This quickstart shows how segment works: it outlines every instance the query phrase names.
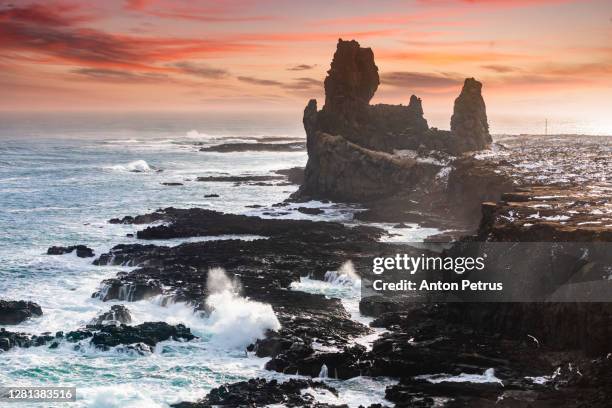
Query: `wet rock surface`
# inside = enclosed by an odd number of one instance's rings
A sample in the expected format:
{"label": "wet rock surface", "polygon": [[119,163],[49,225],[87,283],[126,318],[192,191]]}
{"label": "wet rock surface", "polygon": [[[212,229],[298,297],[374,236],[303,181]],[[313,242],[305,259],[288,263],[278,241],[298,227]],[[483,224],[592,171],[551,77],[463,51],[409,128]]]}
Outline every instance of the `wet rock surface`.
{"label": "wet rock surface", "polygon": [[186,341],[193,340],[195,337],[188,328],[181,324],[175,325],[170,325],[164,322],[148,322],[133,326],[122,324],[96,324],[88,325],[83,328],[69,332],[46,333],[38,335],[8,331],[0,328],[0,350],[7,351],[15,346],[25,348],[46,346],[50,348],[57,348],[62,340],[71,343],[78,343],[75,348],[80,348],[82,341],[100,350],[106,351],[114,347],[120,347],[117,351],[130,352],[135,352],[139,354],[151,353],[158,342],[169,340]]}
{"label": "wet rock surface", "polygon": [[205,398],[196,402],[182,402],[171,406],[175,408],[206,408],[216,406],[239,407],[259,407],[277,404],[288,407],[330,408],[335,407],[346,407],[346,405],[330,405],[317,403],[313,395],[305,391],[309,389],[321,389],[337,395],[337,391],[332,387],[322,382],[317,382],[309,380],[291,379],[285,382],[269,381],[257,378],[246,381],[229,384],[213,389]]}
{"label": "wet rock surface", "polygon": [[[231,234],[240,234],[259,235],[264,237],[283,236],[287,238],[291,235],[298,242],[302,240],[313,241],[320,239],[324,242],[337,242],[344,238],[350,241],[373,241],[381,235],[384,231],[371,227],[363,227],[349,228],[339,223],[317,222],[302,220],[273,220],[252,216],[221,213],[216,211],[197,208],[187,209],[178,209],[170,207],[144,216],[125,217],[118,222],[127,223],[144,224],[143,220],[162,221],[171,225],[158,225],[150,226],[137,232],[137,237],[141,239],[157,239],[180,238],[200,236],[211,236]],[[115,219],[108,221],[114,223]]]}
{"label": "wet rock surface", "polygon": [[285,152],[297,151],[305,149],[305,142],[289,142],[287,143],[230,143],[201,148],[200,151],[205,152],[215,152],[224,153],[235,152],[258,151]]}
{"label": "wet rock surface", "polygon": [[303,183],[304,177],[304,167],[294,167],[292,168],[276,170],[275,173],[286,176],[290,183],[299,185]]}
{"label": "wet rock surface", "polygon": [[36,303],[29,301],[20,301],[4,300],[0,299],[0,324],[5,325],[11,325],[18,324],[29,318],[42,316],[43,312],[41,307]]}
{"label": "wet rock surface", "polygon": [[102,255],[94,262],[101,265],[118,264],[141,266],[132,271],[104,281],[101,290],[93,295],[105,301],[113,299],[135,301],[163,294],[169,301],[191,303],[196,309],[207,311],[205,300],[209,294],[207,286],[210,268],[223,267],[230,278],[239,281],[242,295],[250,299],[271,305],[282,327],[278,332],[270,332],[266,338],[253,345],[252,349],[260,356],[277,355],[289,349],[295,343],[311,344],[315,340],[323,344],[341,344],[349,339],[369,332],[368,328],[352,320],[340,301],[320,295],[291,290],[291,284],[306,276],[322,279],[327,271],[336,270],[350,257],[360,266],[366,267],[370,255],[396,249],[376,241],[383,231],[372,227],[349,227],[336,223],[299,220],[282,220],[226,214],[200,209],[181,210],[167,208],[161,212],[167,225],[149,227],[137,233],[140,238],[162,238],[226,234],[254,234],[269,237],[251,241],[229,240],[187,243],[172,247],[136,244],[115,246],[109,253]]}
{"label": "wet rock surface", "polygon": [[[119,345],[143,344],[150,347],[154,347],[159,342],[171,339],[173,340],[188,341],[195,338],[190,329],[181,324],[175,326],[162,322],[148,322],[135,326],[130,326],[123,324],[118,326],[112,325],[107,325],[101,326],[97,325],[88,327],[88,329],[92,334],[90,343],[99,349],[106,350]],[[66,334],[69,338],[73,332]]]}
{"label": "wet rock surface", "polygon": [[76,245],[70,246],[65,247],[59,246],[53,246],[47,249],[47,255],[61,255],[69,253],[76,251],[76,255],[82,258],[91,257],[95,256],[93,250],[84,245]]}
{"label": "wet rock surface", "polygon": [[282,176],[264,175],[245,175],[243,176],[214,176],[198,177],[195,181],[206,182],[232,182],[236,183],[257,182],[283,180],[286,178]]}
{"label": "wet rock surface", "polygon": [[25,333],[9,331],[3,328],[0,328],[0,351],[8,351],[14,347],[21,347],[25,348],[44,345],[57,338],[62,336],[62,333],[55,336],[50,334],[32,335]]}
{"label": "wet rock surface", "polygon": [[131,323],[132,319],[129,309],[122,305],[113,305],[108,312],[103,313],[94,319],[93,318],[92,325],[99,325],[111,323],[118,324],[127,324]]}

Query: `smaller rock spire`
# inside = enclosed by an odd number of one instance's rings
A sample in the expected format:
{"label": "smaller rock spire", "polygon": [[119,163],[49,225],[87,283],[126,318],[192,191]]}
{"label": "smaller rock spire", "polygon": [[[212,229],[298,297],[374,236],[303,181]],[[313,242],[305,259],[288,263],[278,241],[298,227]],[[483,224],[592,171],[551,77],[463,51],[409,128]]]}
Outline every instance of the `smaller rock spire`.
{"label": "smaller rock spire", "polygon": [[454,105],[454,112],[451,118],[451,131],[462,151],[481,150],[489,146],[492,140],[489,130],[485,103],[481,93],[482,88],[482,84],[473,78],[467,78],[464,83],[461,93],[456,99]]}

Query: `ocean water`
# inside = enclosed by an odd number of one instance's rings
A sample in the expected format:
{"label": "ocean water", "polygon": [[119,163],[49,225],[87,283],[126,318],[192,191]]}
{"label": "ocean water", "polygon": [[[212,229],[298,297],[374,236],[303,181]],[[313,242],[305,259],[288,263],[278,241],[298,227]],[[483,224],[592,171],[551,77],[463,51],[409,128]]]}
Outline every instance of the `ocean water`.
{"label": "ocean water", "polygon": [[[304,138],[298,118],[276,118],[259,115],[239,118],[221,115],[38,115],[34,117],[15,115],[0,115],[0,298],[33,300],[42,306],[45,315],[6,329],[36,334],[48,332],[75,330],[119,302],[104,302],[91,298],[102,280],[130,268],[111,266],[97,267],[73,254],[50,256],[44,254],[50,245],[88,244],[99,255],[117,244],[136,242],[125,235],[136,231],[136,226],[107,224],[109,218],[139,214],[165,207],[202,207],[228,212],[260,215],[263,210],[246,208],[254,203],[267,206],[285,199],[298,186],[252,186],[194,181],[199,176],[254,174],[266,175],[275,170],[306,165],[306,152],[211,153],[198,151],[200,146],[236,141],[254,142],[269,137]],[[43,347],[13,350],[0,354],[0,384],[19,386],[77,386],[78,402],[68,407],[165,407],[174,402],[197,399],[221,384],[256,377],[285,379],[289,377],[263,370],[266,360],[244,353],[244,346],[277,323],[269,305],[259,304],[222,291],[216,301],[220,308],[209,317],[196,316],[190,307],[180,303],[164,307],[159,299],[128,303],[135,324],[147,321],[162,321],[186,324],[200,339],[186,343],[168,341],[159,344],[152,355],[140,356],[114,350],[103,352],[87,347],[75,350],[70,343],[53,350]],[[357,378],[349,381],[327,380],[340,390],[339,398],[327,395],[320,398],[354,406],[382,401],[386,379]],[[346,285],[346,279],[331,279],[327,282],[304,282],[293,289],[314,291],[342,298],[354,318],[366,322],[358,311],[358,285]],[[325,208],[325,214],[312,216],[293,211],[283,217],[336,220],[351,223],[353,213],[359,208],[331,203],[310,202],[304,205]],[[408,242],[436,232],[412,225],[400,231]],[[188,240],[170,240],[159,243],[175,245]],[[181,182],[183,186],[163,186],[163,182]],[[211,193],[219,194],[220,198],[204,198]]]}

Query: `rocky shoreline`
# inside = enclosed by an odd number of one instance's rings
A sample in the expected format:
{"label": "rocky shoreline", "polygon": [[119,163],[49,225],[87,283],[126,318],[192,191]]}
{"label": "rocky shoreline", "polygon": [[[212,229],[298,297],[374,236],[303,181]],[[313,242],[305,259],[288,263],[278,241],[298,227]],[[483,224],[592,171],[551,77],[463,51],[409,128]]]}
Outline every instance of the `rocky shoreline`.
{"label": "rocky shoreline", "polygon": [[[198,401],[178,403],[174,407],[245,406],[345,407],[317,402],[316,391],[337,392],[324,378],[344,380],[362,376],[393,378],[397,383],[386,388],[386,400],[397,407],[497,407],[608,406],[612,391],[612,359],[610,352],[612,329],[612,308],[609,303],[497,303],[485,304],[416,302],[403,296],[364,296],[359,303],[360,315],[372,318],[370,325],[356,320],[340,299],[295,289],[300,280],[329,281],[330,276],[364,280],[372,275],[372,259],[400,253],[420,255],[424,250],[409,245],[380,242],[386,231],[373,226],[228,214],[200,208],[167,208],[144,214],[111,219],[108,223],[142,225],[136,234],[139,243],[117,245],[94,260],[93,265],[122,265],[134,268],[103,281],[92,297],[102,302],[127,301],[128,307],[115,305],[86,326],[72,331],[34,335],[1,329],[0,349],[6,351],[14,347],[57,347],[64,342],[103,350],[115,349],[147,356],[161,340],[192,341],[195,337],[188,326],[154,322],[131,325],[129,303],[156,298],[163,306],[183,302],[204,318],[216,310],[209,300],[222,280],[229,295],[270,307],[278,323],[245,347],[245,352],[268,358],[265,369],[290,376],[286,382],[257,378],[219,386]],[[319,112],[315,101],[310,101],[304,113],[309,159],[304,173],[294,168],[268,176],[237,176],[201,179],[212,182],[260,183],[287,179],[302,186],[285,204],[316,199],[361,203],[366,209],[355,217],[362,222],[413,222],[446,230],[444,240],[453,239],[450,251],[461,256],[467,244],[493,242],[555,242],[563,251],[567,242],[611,242],[612,232],[608,162],[597,162],[598,173],[572,171],[566,150],[546,151],[568,176],[550,171],[548,179],[537,179],[543,171],[520,165],[512,151],[538,152],[538,143],[525,147],[514,141],[492,143],[480,83],[469,77],[455,103],[450,132],[427,127],[420,98],[411,96],[409,106],[368,105],[380,82],[372,51],[353,41],[340,41],[325,84],[326,104]],[[603,284],[610,277],[592,261],[575,267],[561,250],[551,262],[573,266],[555,268],[550,275],[568,282]],[[0,302],[0,324],[16,324],[43,313],[33,302]],[[258,240],[233,239],[189,242],[174,246],[153,245],[146,240],[222,236],[256,235]],[[81,245],[49,248],[50,256],[76,252],[76,256],[92,256],[94,251]],[[520,272],[523,283],[543,279],[527,260],[508,273]],[[217,151],[242,150],[243,146],[218,147]],[[301,213],[314,213],[312,208],[302,207]]]}

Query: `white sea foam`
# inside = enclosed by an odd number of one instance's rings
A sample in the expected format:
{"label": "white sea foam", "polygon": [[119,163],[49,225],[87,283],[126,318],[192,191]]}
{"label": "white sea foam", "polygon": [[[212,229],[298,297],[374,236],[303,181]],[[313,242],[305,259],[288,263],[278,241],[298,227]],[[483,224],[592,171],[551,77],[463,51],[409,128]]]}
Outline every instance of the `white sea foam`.
{"label": "white sea foam", "polygon": [[206,303],[212,310],[207,320],[208,330],[213,334],[212,341],[229,348],[243,348],[252,343],[259,338],[263,338],[267,330],[278,330],[281,326],[271,306],[267,304],[249,300],[239,295],[239,287],[235,281],[230,280],[224,270],[220,268],[214,268],[209,271],[208,285],[209,293]]}
{"label": "white sea foam", "polygon": [[301,391],[302,395],[307,394],[312,395],[317,402],[336,405],[341,404],[345,404],[352,408],[362,406],[368,406],[372,404],[380,404],[384,406],[388,406],[393,405],[384,398],[386,387],[396,384],[396,380],[383,377],[373,378],[364,376],[360,376],[347,380],[336,380],[332,378],[321,379],[327,384],[335,388],[338,392],[337,396],[329,391],[322,388],[308,388]]}
{"label": "white sea foam", "polygon": [[354,266],[352,261],[348,260],[342,264],[340,268],[336,271],[327,271],[324,277],[325,281],[334,285],[341,285],[345,286],[349,285],[356,286],[360,286],[361,281],[359,276],[355,270]]}
{"label": "white sea foam", "polygon": [[84,389],[79,389],[79,393],[81,394],[84,401],[90,408],[152,408],[166,406],[156,402],[152,399],[147,391],[134,384],[124,384],[118,385],[117,384],[110,386],[103,386]]}
{"label": "white sea foam", "polygon": [[116,165],[108,167],[112,170],[126,172],[145,173],[153,172],[155,169],[150,166],[145,160],[137,160],[128,163],[124,165]]}
{"label": "white sea foam", "polygon": [[470,374],[462,373],[455,376],[447,374],[421,375],[414,378],[418,379],[422,379],[426,380],[431,383],[454,382],[488,383],[498,383],[503,385],[503,381],[495,376],[495,372],[493,368],[489,368],[482,374]]}

